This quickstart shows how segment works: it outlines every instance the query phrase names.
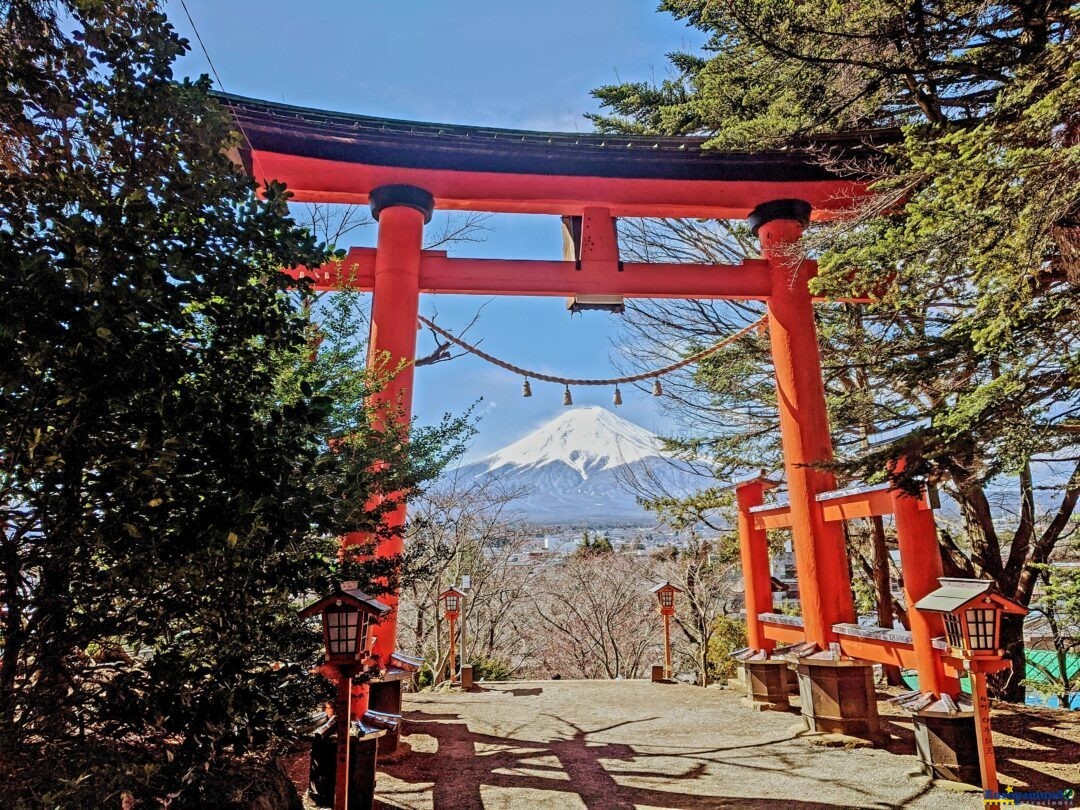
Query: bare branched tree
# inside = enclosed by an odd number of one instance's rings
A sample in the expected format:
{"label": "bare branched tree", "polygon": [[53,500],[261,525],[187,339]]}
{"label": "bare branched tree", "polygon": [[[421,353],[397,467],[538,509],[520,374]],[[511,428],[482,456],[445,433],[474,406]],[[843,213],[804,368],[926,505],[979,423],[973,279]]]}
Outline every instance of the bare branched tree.
{"label": "bare branched tree", "polygon": [[[367,207],[353,204],[335,204],[313,203],[295,206],[296,218],[304,224],[322,241],[336,250],[345,248],[345,237],[376,225]],[[488,223],[491,215],[479,212],[449,212],[444,216],[439,217],[437,229],[425,234],[424,250],[437,250],[456,245],[483,242],[490,227]],[[435,346],[428,352],[416,358],[414,365],[418,367],[433,365],[460,357],[462,353],[452,351],[452,345],[432,330],[428,330]],[[369,319],[370,299],[367,295],[354,294],[353,310],[358,321],[365,324]],[[457,334],[464,335],[477,323],[484,305],[481,305],[467,324]],[[322,292],[313,294],[308,305],[314,312],[319,300],[329,293]]]}
{"label": "bare branched tree", "polygon": [[461,619],[465,628],[466,646],[462,651],[463,660],[497,661],[510,674],[514,674],[530,660],[532,649],[528,634],[519,632],[521,608],[537,569],[524,564],[523,546],[533,532],[513,512],[513,502],[522,494],[488,479],[460,480],[451,475],[438,487],[426,493],[411,511],[407,540],[407,554],[430,575],[409,585],[402,597],[400,625],[403,648],[426,660],[434,673],[446,672],[448,646],[438,593],[469,576],[471,583]]}
{"label": "bare branched tree", "polygon": [[647,567],[640,558],[609,552],[572,556],[546,570],[533,599],[534,609],[546,628],[542,663],[549,671],[565,677],[588,678],[640,678],[657,648],[655,610],[648,588],[650,577]]}

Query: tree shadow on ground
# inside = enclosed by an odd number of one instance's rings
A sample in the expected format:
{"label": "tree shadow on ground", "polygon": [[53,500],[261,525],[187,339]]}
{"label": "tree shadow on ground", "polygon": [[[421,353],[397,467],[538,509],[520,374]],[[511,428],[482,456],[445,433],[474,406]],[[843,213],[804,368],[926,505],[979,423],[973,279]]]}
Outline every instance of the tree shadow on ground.
{"label": "tree shadow on ground", "polygon": [[530,687],[519,687],[515,689],[490,689],[482,684],[475,684],[468,692],[499,692],[499,694],[512,694],[516,698],[536,698],[539,694],[543,694],[543,688],[538,686]]}
{"label": "tree shadow on ground", "polygon": [[1080,713],[1012,706],[1006,710],[994,711],[991,721],[996,735],[1008,735],[1009,739],[996,741],[995,747],[997,767],[1000,774],[1020,782],[1026,790],[1034,792],[1054,792],[1076,787],[1076,779],[1063,779],[1025,763],[1034,761],[1042,765],[1073,766],[1072,773],[1076,773],[1075,767],[1080,761]]}
{"label": "tree shadow on ground", "polygon": [[[434,808],[483,808],[483,788],[545,792],[553,802],[562,794],[571,801],[575,795],[588,809],[629,810],[638,806],[664,807],[673,810],[703,810],[715,808],[774,808],[780,806],[797,810],[822,810],[836,807],[836,803],[799,799],[756,798],[744,794],[752,790],[756,774],[791,773],[836,789],[838,779],[817,774],[806,758],[780,751],[762,751],[794,740],[797,734],[742,745],[700,748],[650,746],[646,735],[633,744],[595,739],[604,732],[657,718],[644,718],[588,730],[554,715],[546,715],[567,727],[559,739],[540,741],[517,737],[518,729],[502,736],[472,732],[461,715],[406,712],[409,733],[428,735],[438,743],[435,752],[413,752],[407,760],[380,769],[407,784],[431,785]],[[686,793],[686,785],[709,777],[723,790],[724,784],[711,769],[719,765],[736,766],[747,774],[729,795]],[[863,796],[857,806],[872,808],[896,807],[850,783],[845,786]],[[680,761],[686,766],[676,773],[650,764],[651,757]],[[903,804],[909,803],[930,788],[923,784]],[[394,803],[376,801],[376,807],[393,808]],[[660,784],[655,787],[631,783],[645,780]]]}

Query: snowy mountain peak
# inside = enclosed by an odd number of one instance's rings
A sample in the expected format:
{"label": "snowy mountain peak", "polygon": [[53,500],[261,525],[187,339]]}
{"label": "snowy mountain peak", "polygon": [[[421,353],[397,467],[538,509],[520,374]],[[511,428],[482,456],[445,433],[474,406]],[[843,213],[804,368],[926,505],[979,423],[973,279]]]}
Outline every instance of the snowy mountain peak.
{"label": "snowy mountain peak", "polygon": [[597,471],[610,469],[661,455],[659,439],[650,432],[600,406],[588,406],[571,409],[519,440],[477,462],[477,466],[483,465],[488,471],[509,466],[518,469],[529,468],[533,469],[560,462],[575,470],[584,480]]}
{"label": "snowy mountain peak", "polygon": [[452,474],[455,481],[494,480],[518,493],[512,507],[527,519],[543,524],[594,525],[598,522],[619,525],[655,525],[655,519],[637,502],[637,492],[629,483],[631,478],[656,482],[665,492],[684,496],[700,488],[703,479],[683,465],[676,465],[660,450],[661,441],[650,432],[604,408],[595,406],[569,409],[541,427],[495,453],[456,469]]}

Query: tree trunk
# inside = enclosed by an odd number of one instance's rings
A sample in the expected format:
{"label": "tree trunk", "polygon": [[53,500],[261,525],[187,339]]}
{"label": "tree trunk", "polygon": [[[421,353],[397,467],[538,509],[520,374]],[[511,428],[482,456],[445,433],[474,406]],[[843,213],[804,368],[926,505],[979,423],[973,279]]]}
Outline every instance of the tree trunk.
{"label": "tree trunk", "polygon": [[[890,569],[890,563],[884,526],[881,516],[870,517],[874,552],[874,576],[877,595],[877,607],[878,623],[880,627],[891,629],[895,626],[893,620]],[[900,667],[893,665],[883,665],[883,671],[887,684],[891,686],[898,686],[903,684]]]}
{"label": "tree trunk", "polygon": [[1068,670],[1068,661],[1064,638],[1061,633],[1052,599],[1048,599],[1044,614],[1051,630],[1051,637],[1055,652],[1061,684],[1058,696],[1062,708],[1067,709],[1071,708],[1070,680]]}
{"label": "tree trunk", "polygon": [[1002,700],[1019,703],[1026,702],[1026,688],[1023,684],[1026,674],[1025,646],[1023,636],[1024,617],[1013,614],[1006,614],[1001,617],[1001,644],[1005,658],[1012,663],[1012,670],[998,673],[989,677],[988,682],[993,697]]}

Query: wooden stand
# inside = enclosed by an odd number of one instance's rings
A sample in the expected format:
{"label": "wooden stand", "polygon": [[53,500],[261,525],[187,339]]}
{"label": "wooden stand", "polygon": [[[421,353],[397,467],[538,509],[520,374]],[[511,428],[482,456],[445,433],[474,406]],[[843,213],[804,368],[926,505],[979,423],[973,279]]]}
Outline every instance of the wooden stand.
{"label": "wooden stand", "polygon": [[[391,681],[378,681],[370,683],[370,692],[369,705],[372,710],[388,714],[400,716],[402,711],[402,683],[399,679]],[[384,758],[392,757],[398,752],[400,745],[401,729],[400,726],[386,732],[379,744],[379,754]]]}
{"label": "wooden stand", "polygon": [[993,748],[990,718],[990,707],[986,687],[986,673],[971,668],[970,673],[976,736],[978,747],[979,762],[983,789],[990,792],[997,793],[999,789],[994,748]]}
{"label": "wooden stand", "polygon": [[981,784],[976,725],[973,712],[961,712],[952,715],[933,712],[918,712],[913,717],[917,753],[923,772],[930,776],[974,785]]}
{"label": "wooden stand", "polygon": [[882,738],[874,681],[873,666],[869,663],[852,660],[815,660],[801,659],[798,666],[799,691],[803,717],[810,731],[841,734],[877,742]]}
{"label": "wooden stand", "polygon": [[763,711],[786,711],[790,710],[789,695],[789,664],[783,659],[767,659],[765,660],[748,660],[743,663],[746,676],[748,701],[753,708]]}
{"label": "wooden stand", "polygon": [[[349,750],[348,810],[369,810],[373,807],[379,737],[384,732],[367,729],[362,736],[351,733]],[[338,784],[336,765],[339,750],[337,733],[331,727],[324,733],[316,733],[312,742],[308,797],[315,806],[322,808],[333,807]]]}
{"label": "wooden stand", "polygon": [[666,612],[663,613],[664,627],[664,652],[665,656],[664,663],[664,678],[669,679],[673,676],[670,629],[670,615]]}

